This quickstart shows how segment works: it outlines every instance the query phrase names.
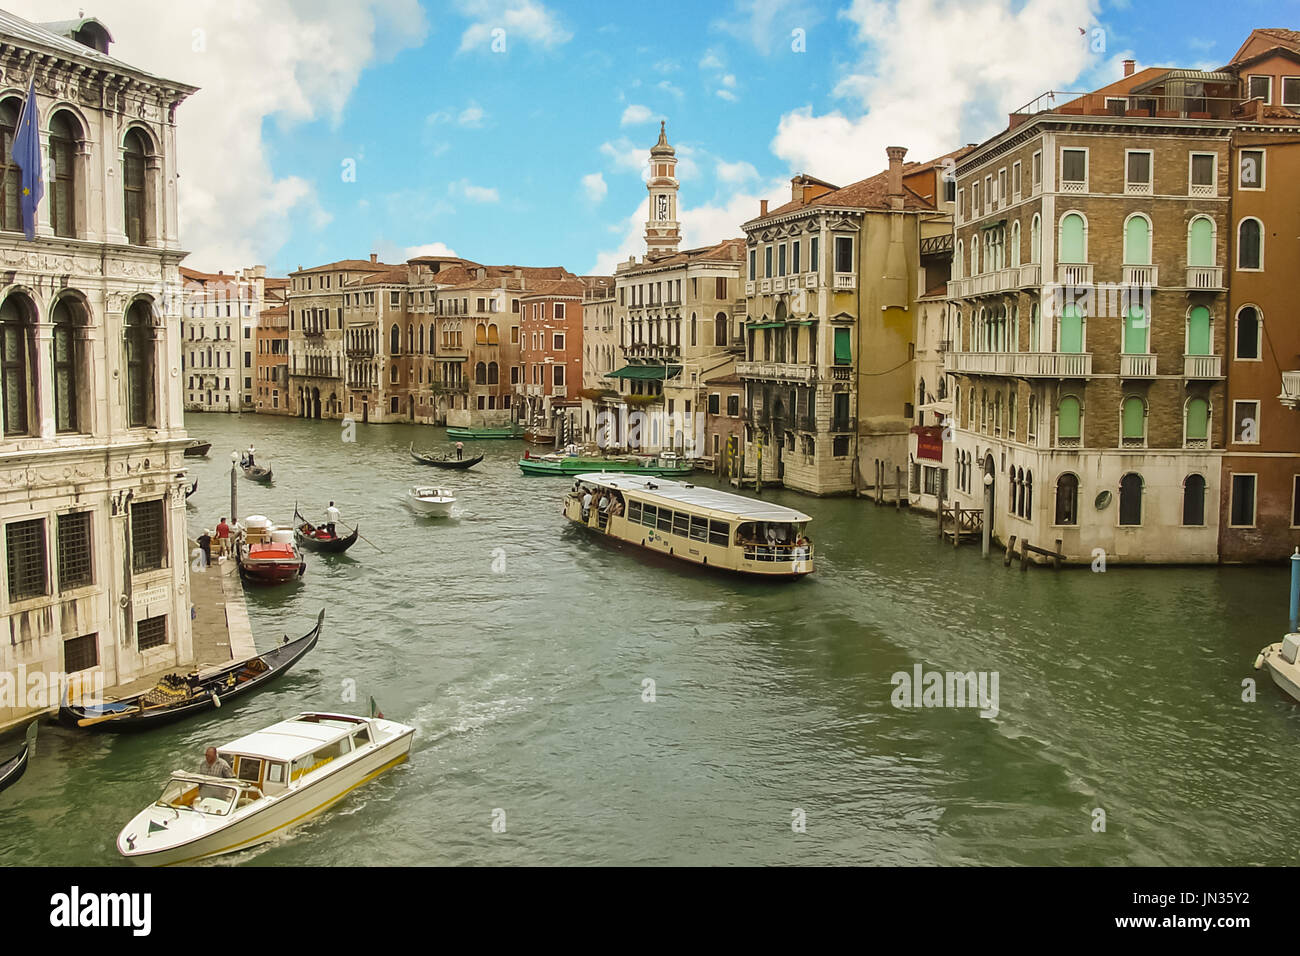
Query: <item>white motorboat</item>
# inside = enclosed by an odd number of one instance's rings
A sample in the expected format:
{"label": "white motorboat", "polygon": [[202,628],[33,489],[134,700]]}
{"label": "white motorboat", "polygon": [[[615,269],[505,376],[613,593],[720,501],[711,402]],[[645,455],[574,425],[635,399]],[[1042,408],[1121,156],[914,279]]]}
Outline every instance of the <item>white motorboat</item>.
{"label": "white motorboat", "polygon": [[1287,633],[1280,643],[1275,643],[1265,647],[1256,658],[1254,667],[1257,671],[1266,667],[1275,684],[1294,699],[1300,702],[1300,633]]}
{"label": "white motorboat", "polygon": [[117,839],[118,852],[133,863],[148,865],[172,865],[245,849],[270,840],[291,825],[322,812],[356,788],[408,758],[415,728],[383,719],[314,712],[301,714],[217,748],[219,756],[232,766],[234,777],[225,778],[175,771],[157,801],[135,816],[122,830]]}
{"label": "white motorboat", "polygon": [[429,486],[417,486],[409,488],[407,500],[409,506],[419,514],[433,516],[448,516],[456,499],[451,491],[447,489]]}

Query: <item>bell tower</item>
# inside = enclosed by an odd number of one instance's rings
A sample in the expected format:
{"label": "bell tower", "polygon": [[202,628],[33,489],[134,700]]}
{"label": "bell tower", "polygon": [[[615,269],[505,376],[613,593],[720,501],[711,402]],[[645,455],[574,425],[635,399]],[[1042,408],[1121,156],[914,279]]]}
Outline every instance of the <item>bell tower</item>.
{"label": "bell tower", "polygon": [[645,234],[648,259],[652,260],[675,254],[678,250],[680,239],[677,204],[679,184],[675,176],[676,159],[675,152],[666,139],[665,123],[661,120],[661,130],[658,142],[650,149],[649,175],[647,186],[649,194],[649,212]]}

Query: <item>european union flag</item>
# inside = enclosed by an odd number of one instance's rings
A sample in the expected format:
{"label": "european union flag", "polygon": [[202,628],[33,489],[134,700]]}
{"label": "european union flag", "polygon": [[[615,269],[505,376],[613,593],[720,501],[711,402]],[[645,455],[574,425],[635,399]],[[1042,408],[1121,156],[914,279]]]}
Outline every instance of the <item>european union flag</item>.
{"label": "european union flag", "polygon": [[19,197],[20,214],[26,238],[32,241],[35,237],[36,209],[43,195],[44,188],[39,135],[39,113],[36,101],[33,76],[19,119],[13,142],[13,161],[20,168]]}

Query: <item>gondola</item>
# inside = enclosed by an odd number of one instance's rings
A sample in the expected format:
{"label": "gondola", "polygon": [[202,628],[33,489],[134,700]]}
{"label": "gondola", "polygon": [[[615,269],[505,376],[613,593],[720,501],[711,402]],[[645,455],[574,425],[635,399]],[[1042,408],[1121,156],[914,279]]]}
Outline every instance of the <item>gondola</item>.
{"label": "gondola", "polygon": [[195,492],[198,486],[198,478],[196,477],[192,485],[186,490],[185,495],[186,499],[190,498]]}
{"label": "gondola", "polygon": [[253,464],[248,466],[246,457],[241,457],[240,466],[245,477],[251,480],[268,485],[272,483],[272,471],[270,467]]}
{"label": "gondola", "polygon": [[255,657],[229,665],[205,677],[182,678],[178,675],[167,675],[155,688],[138,695],[97,705],[73,705],[65,698],[60,707],[59,718],[64,725],[93,731],[124,732],[144,731],[222,706],[231,699],[258,689],[286,672],[316,646],[326,613],[322,609],[314,628],[304,636],[294,641],[285,640],[279,647]]}
{"label": "gondola", "polygon": [[207,457],[211,446],[211,442],[203,442],[196,440],[184,449],[184,457]]}
{"label": "gondola", "polygon": [[480,454],[476,457],[464,459],[457,459],[446,456],[436,456],[428,454],[413,452],[413,441],[407,450],[416,463],[449,469],[465,470],[482,461],[484,456]]}
{"label": "gondola", "polygon": [[294,536],[297,543],[305,549],[323,553],[343,553],[357,541],[359,536],[359,525],[352,530],[351,534],[345,537],[340,537],[336,534],[330,536],[326,528],[310,524],[298,511],[295,506],[294,523]]}
{"label": "gondola", "polygon": [[28,764],[30,744],[25,742],[17,755],[0,764],[0,791],[4,790],[18,781],[24,773]]}

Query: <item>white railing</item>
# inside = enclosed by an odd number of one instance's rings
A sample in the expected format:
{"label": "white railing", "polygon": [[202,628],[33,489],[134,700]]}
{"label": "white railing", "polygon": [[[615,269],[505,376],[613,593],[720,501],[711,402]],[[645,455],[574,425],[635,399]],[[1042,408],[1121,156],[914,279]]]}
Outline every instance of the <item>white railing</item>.
{"label": "white railing", "polygon": [[1288,408],[1295,409],[1300,402],[1300,370],[1282,371],[1282,392],[1278,397],[1280,402]]}
{"label": "white railing", "polygon": [[1222,377],[1222,357],[1218,355],[1184,355],[1184,377],[1195,379],[1216,379]]}
{"label": "white railing", "polygon": [[809,383],[817,380],[817,370],[815,366],[784,363],[756,362],[737,362],[736,373],[739,377]]}
{"label": "white railing", "polygon": [[1144,183],[1125,183],[1125,193],[1128,195],[1152,195],[1152,186],[1150,182]]}
{"label": "white railing", "polygon": [[1062,181],[1060,191],[1064,193],[1087,193],[1087,181]]}
{"label": "white railing", "polygon": [[1191,184],[1189,188],[1189,195],[1193,197],[1215,197],[1217,193],[1215,184]]}
{"label": "white railing", "polygon": [[1198,266],[1187,268],[1187,275],[1186,286],[1190,289],[1222,289],[1222,267],[1212,267]]}
{"label": "white railing", "polygon": [[1156,376],[1157,358],[1155,354],[1121,354],[1120,369],[1120,375],[1124,378],[1152,378]]}
{"label": "white railing", "polygon": [[834,290],[839,291],[853,291],[856,287],[856,276],[851,273],[838,273],[834,275],[833,286]]}
{"label": "white railing", "polygon": [[1158,285],[1158,267],[1154,265],[1123,265],[1122,270],[1122,284],[1130,286],[1140,286],[1153,288]]}
{"label": "white railing", "polygon": [[1078,378],[1091,376],[1092,353],[1027,352],[1005,353],[1001,352],[949,352],[945,357],[945,366],[949,371],[960,373],[1053,378]]}
{"label": "white railing", "polygon": [[1066,286],[1084,286],[1093,284],[1093,263],[1057,263],[1057,283]]}
{"label": "white railing", "polygon": [[1020,287],[1029,287],[1041,285],[1041,263],[1028,263],[1019,265],[1019,283]]}

